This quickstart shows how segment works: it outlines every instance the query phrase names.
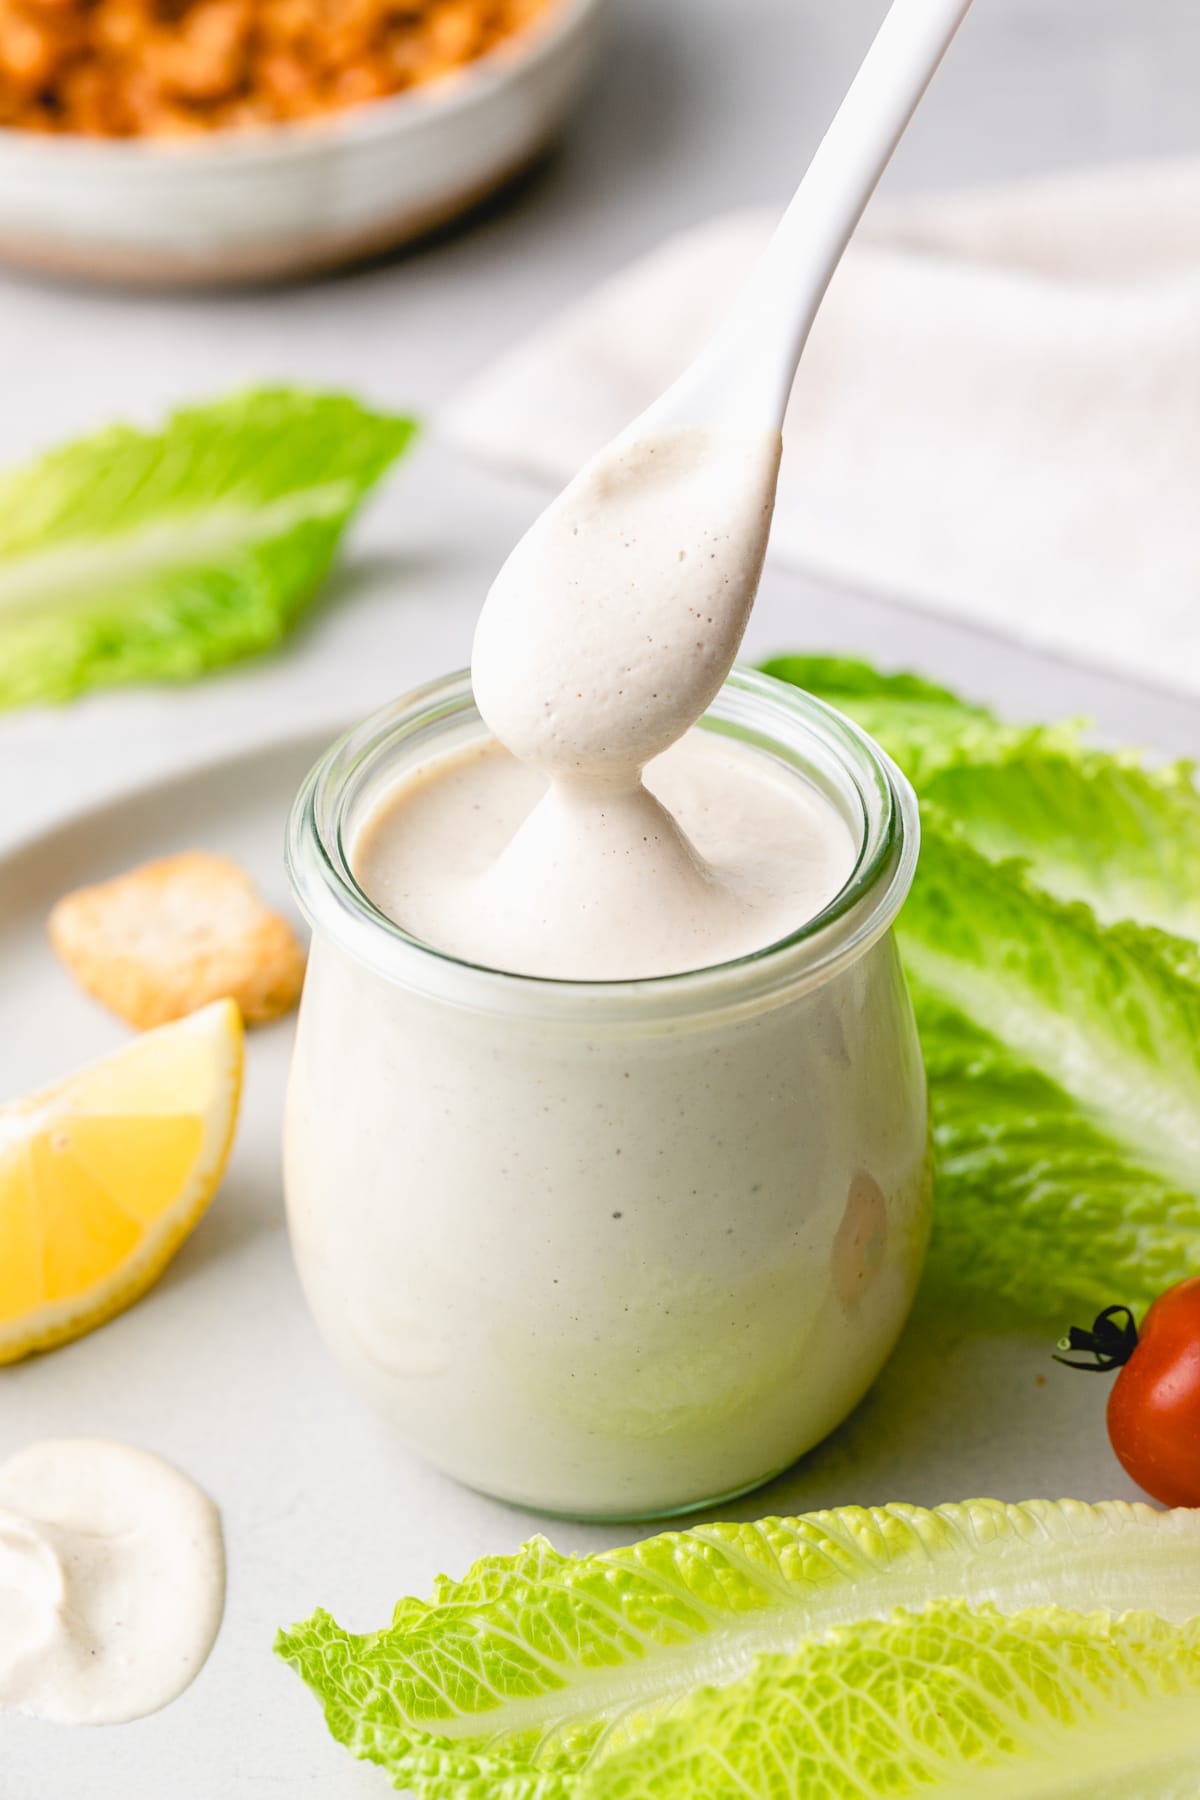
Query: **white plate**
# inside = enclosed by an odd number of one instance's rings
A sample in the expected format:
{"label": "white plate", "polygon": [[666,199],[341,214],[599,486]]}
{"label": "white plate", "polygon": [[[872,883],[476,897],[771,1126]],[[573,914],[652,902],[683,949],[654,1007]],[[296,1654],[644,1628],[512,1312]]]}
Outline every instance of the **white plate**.
{"label": "white plate", "polygon": [[[384,1625],[400,1593],[425,1593],[437,1571],[459,1573],[479,1554],[510,1549],[538,1528],[564,1549],[597,1548],[638,1536],[634,1529],[547,1524],[461,1490],[407,1456],[344,1385],[309,1324],[288,1255],[278,1168],[279,1119],[291,1033],[287,1024],[251,1034],[244,1110],[231,1169],[212,1209],[156,1288],[131,1311],[76,1344],[0,1372],[0,1459],[37,1436],[88,1432],[130,1439],[173,1459],[212,1493],[223,1513],[230,1571],[226,1618],[211,1659],[192,1688],[160,1715],[126,1726],[80,1731],[7,1717],[0,1724],[0,1795],[5,1800],[309,1800],[382,1799],[390,1790],[381,1773],[353,1762],[326,1737],[317,1706],[270,1652],[274,1629],[323,1604],[356,1630]],[[1056,1369],[1044,1339],[978,1337],[925,1323],[912,1328],[870,1397],[834,1438],[774,1484],[724,1511],[741,1519],[841,1503],[902,1499],[928,1504],[983,1493],[1004,1498],[1134,1496],[1107,1449],[1102,1416],[1107,1387]],[[63,890],[179,848],[203,847],[235,855],[276,902],[286,901],[280,849],[290,797],[323,744],[310,738],[209,768],[86,814],[0,860],[0,1095],[21,1092],[123,1041],[126,1031],[77,991],[50,954],[44,935],[45,914]]]}
{"label": "white plate", "polygon": [[153,285],[227,283],[291,275],[337,264],[407,242],[475,204],[530,162],[561,126],[594,59],[605,0],[551,0],[546,12],[485,56],[443,80],[314,122],[175,141],[118,141],[0,130],[0,258],[53,272]]}

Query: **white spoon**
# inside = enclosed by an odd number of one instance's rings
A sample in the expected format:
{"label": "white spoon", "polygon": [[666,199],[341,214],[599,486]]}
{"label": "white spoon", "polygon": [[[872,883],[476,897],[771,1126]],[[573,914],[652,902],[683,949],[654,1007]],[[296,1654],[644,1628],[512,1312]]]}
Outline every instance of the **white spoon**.
{"label": "white spoon", "polygon": [[681,424],[751,426],[781,425],[800,358],[825,292],[859,220],[969,7],[973,0],[894,0],[839,110],[821,142],[789,206],[729,316],[698,357],[622,437]]}
{"label": "white spoon", "polygon": [[475,633],[472,671],[477,707],[497,739],[515,755],[555,777],[635,787],[640,770],[694,724],[718,692],[737,654],[762,573],[779,470],[780,429],[798,363],[821,299],[862,212],[971,0],[896,0],[780,225],[724,324],[680,378],[578,474],[518,543],[487,595]]}

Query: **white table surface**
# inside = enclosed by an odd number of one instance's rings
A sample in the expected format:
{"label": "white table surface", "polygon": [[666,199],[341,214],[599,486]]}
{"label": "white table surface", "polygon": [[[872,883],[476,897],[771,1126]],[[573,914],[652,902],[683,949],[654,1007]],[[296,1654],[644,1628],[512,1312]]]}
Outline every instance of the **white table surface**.
{"label": "white table surface", "polygon": [[[0,457],[6,459],[118,415],[150,418],[167,403],[267,378],[347,385],[383,403],[428,413],[457,382],[546,313],[675,228],[727,206],[786,195],[883,7],[879,0],[618,0],[609,58],[562,151],[471,229],[372,269],[279,292],[173,299],[100,294],[0,276]],[[264,1318],[258,1376],[278,1384],[280,1426],[295,1451],[285,1484],[259,1444],[238,1434],[237,1375],[213,1343],[207,1382],[193,1370],[179,1401],[198,1410],[190,1431],[164,1419],[163,1443],[230,1437],[239,1514],[230,1594],[263,1588],[251,1630],[223,1643],[192,1695],[154,1724],[143,1786],[118,1732],[53,1735],[0,1724],[0,1800],[198,1800],[386,1793],[382,1779],[327,1750],[316,1713],[265,1653],[259,1632],[322,1601],[361,1629],[384,1620],[397,1594],[526,1535],[533,1521],[463,1494],[391,1448],[373,1450],[368,1494],[354,1468],[329,1467],[322,1431],[344,1402],[314,1337],[293,1360],[281,1356]],[[0,847],[151,770],[167,771],[310,724],[335,726],[421,678],[465,661],[472,620],[489,577],[543,496],[464,465],[429,444],[373,504],[332,592],[282,654],[187,689],[116,694],[0,720]],[[981,0],[894,165],[893,192],[1087,162],[1200,149],[1195,90],[1200,18],[1192,0]],[[1109,733],[1171,751],[1200,752],[1200,706],[1061,663],[867,596],[831,590],[769,566],[747,652],[799,647],[857,651],[950,680],[1020,716],[1089,712]],[[1131,1492],[1106,1460],[1096,1394],[1081,1398],[1078,1441],[1097,1443],[1070,1483],[1063,1445],[1041,1442],[1035,1427],[1018,1453],[988,1415],[1012,1394],[999,1358],[986,1367],[970,1352],[958,1390],[939,1379],[941,1414],[910,1409],[910,1433],[879,1471],[868,1444],[899,1378],[828,1449],[738,1513],[857,1500],[958,1498],[972,1488],[1015,1498],[1042,1487],[1074,1485],[1083,1499]],[[47,1429],[84,1429],[113,1408],[76,1376],[56,1401],[53,1358],[35,1378]],[[27,1377],[0,1374],[0,1456],[28,1436]],[[619,1541],[622,1532],[553,1527],[564,1548]],[[946,1342],[906,1357],[904,1381],[919,1385]],[[223,1241],[218,1233],[201,1250],[203,1277],[211,1282]],[[59,1367],[86,1369],[82,1344]]]}

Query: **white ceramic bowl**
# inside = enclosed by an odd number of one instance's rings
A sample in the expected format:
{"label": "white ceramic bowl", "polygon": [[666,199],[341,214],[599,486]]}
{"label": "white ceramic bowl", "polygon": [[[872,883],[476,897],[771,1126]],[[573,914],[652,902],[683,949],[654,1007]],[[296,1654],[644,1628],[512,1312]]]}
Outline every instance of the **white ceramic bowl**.
{"label": "white ceramic bowl", "polygon": [[151,286],[224,284],[277,278],[334,266],[412,240],[472,206],[529,164],[562,124],[593,60],[606,0],[555,0],[527,27],[451,77],[317,121],[183,141],[116,141],[0,130],[0,259],[40,270]]}

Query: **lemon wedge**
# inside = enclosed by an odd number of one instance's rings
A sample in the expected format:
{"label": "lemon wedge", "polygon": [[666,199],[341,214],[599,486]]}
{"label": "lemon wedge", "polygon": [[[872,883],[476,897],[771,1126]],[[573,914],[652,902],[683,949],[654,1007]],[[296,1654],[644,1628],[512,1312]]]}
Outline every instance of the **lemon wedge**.
{"label": "lemon wedge", "polygon": [[224,1000],[151,1032],[55,1086],[0,1107],[0,1364],[72,1340],[123,1310],[148,1289],[205,1211],[223,1174],[236,1124],[243,1060],[243,1025],[235,1002]]}

